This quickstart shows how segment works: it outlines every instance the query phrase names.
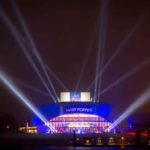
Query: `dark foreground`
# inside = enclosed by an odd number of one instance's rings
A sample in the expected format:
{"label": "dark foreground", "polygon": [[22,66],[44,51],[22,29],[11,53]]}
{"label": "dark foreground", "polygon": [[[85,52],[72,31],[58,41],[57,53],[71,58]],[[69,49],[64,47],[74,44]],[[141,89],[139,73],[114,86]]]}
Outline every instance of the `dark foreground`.
{"label": "dark foreground", "polygon": [[17,148],[18,150],[22,149],[20,150],[150,150],[147,146],[147,148],[145,147],[146,148],[142,147],[123,147],[125,148],[121,147],[123,148],[119,147],[28,147],[24,148]]}
{"label": "dark foreground", "polygon": [[[65,134],[59,135],[31,134],[0,134],[0,150],[3,149],[11,149],[38,150],[58,150],[62,149],[71,150],[98,150],[96,149],[103,150],[118,150],[122,149],[129,150],[150,150],[150,146],[148,144],[144,143],[137,143],[135,142],[136,138],[129,139],[129,137],[126,137],[124,138],[129,140],[127,141],[120,141],[120,136],[116,135],[91,135],[81,136],[77,135],[74,137],[73,135],[69,135]],[[110,139],[110,138],[110,137],[114,139]]]}
{"label": "dark foreground", "polygon": [[0,149],[8,149],[13,150],[11,149],[16,150],[150,150],[150,148],[148,147],[58,147],[54,146],[56,147],[51,146],[47,147],[49,146],[45,147],[31,147],[27,146],[21,147],[17,146],[19,147],[3,147]]}

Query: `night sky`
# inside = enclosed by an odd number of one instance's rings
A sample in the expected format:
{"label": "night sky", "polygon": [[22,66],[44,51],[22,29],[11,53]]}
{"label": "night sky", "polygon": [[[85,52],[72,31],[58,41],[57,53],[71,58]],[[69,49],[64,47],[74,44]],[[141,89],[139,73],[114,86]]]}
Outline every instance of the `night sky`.
{"label": "night sky", "polygon": [[[77,91],[86,91],[88,87],[94,79],[96,66],[96,56],[99,39],[101,32],[99,32],[100,24],[102,20],[100,16],[101,12],[101,1],[97,0],[26,0],[16,0],[17,5],[20,10],[28,28],[31,33],[39,52],[44,61],[53,71],[65,85],[69,91],[74,91],[76,87],[77,82],[81,68],[87,52],[90,46],[90,51],[79,87]],[[105,43],[104,54],[104,63],[105,65],[123,41],[126,42],[121,46],[121,50],[103,74],[101,88],[104,89],[112,83],[132,69],[137,65],[150,58],[150,4],[149,0],[110,0],[106,13],[106,23],[104,31],[106,36],[103,42]],[[19,83],[20,81],[47,92],[33,69],[29,63],[12,35],[0,16],[0,67],[8,73],[13,79],[17,85],[32,101],[37,106],[46,103],[52,102],[52,99],[42,94],[35,92]],[[114,119],[120,114],[143,92],[150,86],[150,63],[149,63],[125,80],[121,82],[100,96],[100,102],[106,102],[112,104],[112,115]],[[0,115],[6,112],[11,113],[20,121],[25,121],[26,119],[31,113],[22,103],[1,84],[0,87]],[[26,38],[24,33],[20,25],[9,0],[1,0],[0,5],[5,11],[19,32]],[[136,113],[150,113],[150,103],[140,108]],[[65,90],[51,77],[51,78],[58,95],[60,92]],[[92,95],[94,87],[91,89]],[[124,40],[128,37],[128,40]]]}

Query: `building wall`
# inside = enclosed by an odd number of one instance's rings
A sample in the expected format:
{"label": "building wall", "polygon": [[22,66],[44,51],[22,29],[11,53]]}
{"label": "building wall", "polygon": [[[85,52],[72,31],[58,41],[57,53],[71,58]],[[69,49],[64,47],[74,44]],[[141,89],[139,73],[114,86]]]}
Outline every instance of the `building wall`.
{"label": "building wall", "polygon": [[[103,117],[109,121],[109,115],[111,112],[111,106],[109,104],[103,103],[48,103],[50,104],[46,104],[39,107],[39,111],[49,120],[60,115],[66,114],[77,113],[93,114],[98,115]],[[38,125],[43,124],[35,115],[33,118],[33,125]]]}

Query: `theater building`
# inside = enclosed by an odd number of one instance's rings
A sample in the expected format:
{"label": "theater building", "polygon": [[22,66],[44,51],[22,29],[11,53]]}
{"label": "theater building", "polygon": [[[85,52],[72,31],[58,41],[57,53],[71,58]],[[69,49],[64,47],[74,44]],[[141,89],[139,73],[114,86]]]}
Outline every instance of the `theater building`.
{"label": "theater building", "polygon": [[[58,103],[51,103],[40,106],[40,112],[46,117],[49,122],[48,123],[50,124],[56,129],[57,133],[71,133],[75,132],[80,134],[93,133],[101,133],[105,132],[107,128],[111,125],[111,120],[108,119],[108,116],[111,111],[111,107],[109,104],[103,103],[96,103],[92,102],[92,99],[89,92],[62,92],[60,95],[60,99]],[[44,124],[35,116],[34,115],[33,122],[33,126],[37,126],[37,132],[40,133],[51,133],[50,129]]]}

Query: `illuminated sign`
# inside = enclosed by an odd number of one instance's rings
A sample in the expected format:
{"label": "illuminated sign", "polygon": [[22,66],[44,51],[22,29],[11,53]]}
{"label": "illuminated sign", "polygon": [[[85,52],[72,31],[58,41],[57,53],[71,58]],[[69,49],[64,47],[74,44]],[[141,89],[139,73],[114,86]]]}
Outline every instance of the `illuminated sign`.
{"label": "illuminated sign", "polygon": [[61,92],[60,95],[60,102],[91,102],[91,99],[90,92]]}
{"label": "illuminated sign", "polygon": [[65,112],[68,113],[76,113],[74,112],[79,113],[92,113],[93,111],[93,109],[92,108],[80,107],[74,107],[70,108],[66,108]]}

